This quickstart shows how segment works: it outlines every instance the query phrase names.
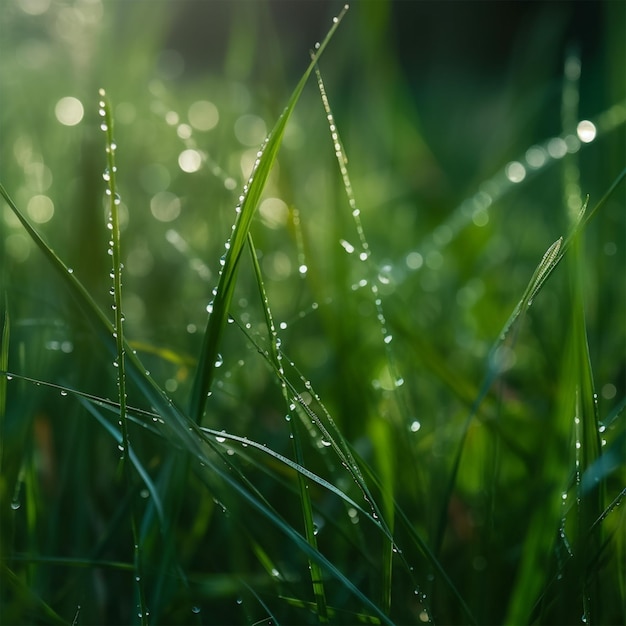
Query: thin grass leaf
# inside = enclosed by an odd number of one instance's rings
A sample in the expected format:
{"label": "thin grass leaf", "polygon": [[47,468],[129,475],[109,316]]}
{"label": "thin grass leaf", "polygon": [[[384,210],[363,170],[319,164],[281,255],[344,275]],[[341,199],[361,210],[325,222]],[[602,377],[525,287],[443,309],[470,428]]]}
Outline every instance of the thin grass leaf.
{"label": "thin grass leaf", "polygon": [[[342,618],[339,623],[362,624],[381,624],[380,620],[374,616],[363,613],[352,613],[330,606],[328,610],[330,618]],[[285,601],[288,605],[306,610],[308,612],[315,612],[315,605],[297,598],[281,596],[281,599]]]}
{"label": "thin grass leaf", "polygon": [[19,619],[20,621],[26,619],[34,623],[38,623],[66,625],[70,623],[62,617],[46,602],[35,593],[30,586],[23,581],[10,569],[6,565],[2,565],[0,572],[0,579],[3,589],[10,589],[14,598],[19,600],[24,607],[27,607],[22,615],[11,616],[10,614],[4,614],[2,619]]}
{"label": "thin grass leaf", "polygon": [[297,369],[294,362],[289,359],[281,349],[282,361],[287,363],[295,370],[308,392],[312,394],[319,405],[324,416],[325,421],[305,402],[297,388],[278,368],[274,368],[274,364],[267,353],[247,330],[235,320],[238,327],[266,361],[274,370],[275,375],[281,378],[281,384],[284,384],[291,396],[293,406],[292,410],[299,410],[304,417],[315,424],[321,433],[324,440],[330,444],[330,448],[336,453],[342,464],[350,474],[371,509],[368,515],[372,522],[378,526],[388,539],[392,540],[392,534],[386,523],[378,505],[374,499],[348,443],[343,436],[318,395],[313,388],[311,384]]}
{"label": "thin grass leaf", "polygon": [[[319,68],[316,63],[315,70],[318,87],[328,123],[331,137],[344,188],[361,247],[359,258],[364,261],[370,258],[369,244],[365,235],[347,167],[348,159],[334,117]],[[384,483],[382,490],[385,513],[384,519],[392,533],[394,525],[394,509],[393,504],[394,480],[393,454],[389,453],[391,451],[388,425],[379,422],[370,425],[370,429],[374,431],[372,440],[377,442],[376,451]],[[393,337],[389,334],[386,319],[376,280],[369,280],[370,290],[380,327],[387,358],[388,365],[394,380],[398,380],[395,361],[389,344]],[[382,604],[386,611],[391,611],[393,539],[383,543],[381,571],[381,582]],[[398,402],[398,395],[394,393],[394,399]]]}
{"label": "thin grass leaf", "polygon": [[262,193],[278,153],[286,126],[312,70],[329,42],[347,10],[347,4],[337,18],[321,44],[317,48],[313,59],[294,90],[286,107],[259,151],[249,181],[245,186],[236,210],[237,216],[225,255],[211,306],[211,310],[204,335],[190,403],[190,416],[197,424],[201,420],[211,388],[222,335],[225,328],[234,291],[240,257],[247,240],[248,231]]}
{"label": "thin grass leaf", "polygon": [[[113,137],[113,120],[110,104],[106,96],[105,90],[100,88],[99,113],[102,119],[101,128],[106,134],[107,169],[103,177],[107,183],[107,194],[109,198],[109,221],[107,225],[111,233],[110,249],[112,260],[114,327],[113,335],[116,346],[116,357],[114,362],[117,372],[117,381],[119,404],[119,420],[121,432],[121,446],[123,470],[128,488],[132,489],[132,480],[129,466],[125,458],[130,452],[127,415],[126,364],[122,286],[121,238],[119,210],[120,200],[117,192],[116,179],[117,170],[115,157],[116,147]],[[147,626],[148,620],[144,582],[142,572],[142,557],[135,512],[135,507],[131,506],[130,518],[133,543],[135,570],[135,579],[139,600],[139,615],[142,625]],[[141,470],[141,466],[136,460],[133,464]],[[147,473],[140,471],[143,479],[147,478]]]}
{"label": "thin grass leaf", "polygon": [[4,302],[4,306],[2,318],[2,326],[0,338],[0,469],[4,469],[3,461],[4,455],[5,424],[7,400],[7,389],[8,379],[6,373],[8,369],[9,348],[10,326],[10,319],[7,298],[5,293]]}
{"label": "thin grass leaf", "polygon": [[[127,440],[127,451],[130,462],[132,463],[153,500],[162,528],[166,527],[163,507],[160,495],[148,472],[134,451],[131,444]],[[95,408],[94,404],[83,398],[79,398],[79,401],[92,416],[97,420],[119,445],[123,445],[123,436],[121,432]],[[130,415],[127,413],[126,418],[130,420]]]}
{"label": "thin grass leaf", "polygon": [[[263,308],[270,345],[270,357],[274,368],[284,377],[284,373],[278,348],[278,338],[265,289],[260,266],[253,241],[252,235],[248,231],[248,243],[260,297]],[[308,489],[302,473],[298,473],[298,487],[306,538],[313,548],[317,550],[317,541],[313,516],[313,509]],[[309,567],[318,616],[321,623],[328,623],[328,616],[322,571],[316,561],[309,559]],[[299,434],[294,420],[290,422],[294,455],[298,465],[303,466],[304,462]],[[289,411],[290,401],[286,386],[279,379],[284,400]]]}
{"label": "thin grass leaf", "polygon": [[[28,234],[61,278],[83,313],[86,320],[94,329],[99,340],[111,355],[115,357],[117,350],[113,327],[109,320],[73,272],[44,240],[17,207],[3,185],[0,182],[0,194],[23,226]],[[187,420],[149,375],[145,367],[126,341],[124,347],[126,359],[127,373],[139,387],[149,404],[154,407],[164,421],[164,425],[174,433],[178,433],[193,450],[193,441],[188,432]]]}
{"label": "thin grass leaf", "polygon": [[571,246],[575,238],[586,226],[590,220],[607,201],[626,177],[626,167],[619,175],[605,194],[584,218],[581,214],[566,239],[560,238],[547,249],[535,270],[520,300],[515,307],[489,352],[486,372],[478,394],[473,403],[464,425],[458,449],[455,456],[440,514],[435,543],[435,555],[439,552],[447,523],[448,502],[454,489],[467,434],[471,423],[501,370],[501,363],[499,351],[514,325],[527,310],[546,282]]}

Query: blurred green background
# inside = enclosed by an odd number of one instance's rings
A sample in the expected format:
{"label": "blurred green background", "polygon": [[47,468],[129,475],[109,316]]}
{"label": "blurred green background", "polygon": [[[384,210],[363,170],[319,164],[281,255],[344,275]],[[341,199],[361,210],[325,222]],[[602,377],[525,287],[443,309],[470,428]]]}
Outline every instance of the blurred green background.
{"label": "blurred green background", "polygon": [[[285,352],[314,387],[348,441],[379,475],[392,466],[394,496],[427,542],[434,542],[445,485],[468,411],[483,378],[486,356],[548,246],[568,230],[587,193],[593,207],[625,166],[626,75],[624,71],[626,2],[430,2],[355,0],[319,64],[347,158],[349,174],[371,258],[359,262],[360,234],[349,207],[315,80],[311,79],[297,106],[253,226],[268,296]],[[110,310],[110,259],[107,252],[104,133],[99,129],[98,88],[105,88],[113,106],[122,215],[126,334],[156,380],[181,408],[187,405],[209,304],[240,194],[262,141],[276,121],[309,60],[309,52],[324,36],[344,4],[322,0],[159,0],[5,0],[0,11],[0,182],[104,310]],[[546,443],[560,401],[571,305],[568,274],[560,267],[524,322],[514,362],[467,441],[441,560],[483,624],[502,621],[532,509],[554,492],[535,477],[552,456],[568,459],[569,439],[552,451]],[[50,556],[84,556],[117,511],[116,445],[78,403],[24,381],[10,381],[3,430],[2,488],[4,528],[5,559],[27,552]],[[11,323],[9,372],[114,399],[115,372],[66,291],[5,204],[0,215],[2,289]],[[623,184],[585,232],[584,282],[587,329],[601,419],[612,416],[626,394],[625,219]],[[254,439],[288,455],[289,445],[276,378],[233,324],[224,334],[221,366],[204,424]],[[207,572],[255,572],[247,559],[220,553],[223,524],[207,513],[201,530],[194,526],[203,491],[195,484],[181,516],[181,560],[203,580]],[[93,601],[55,593],[51,568],[41,567],[32,588],[71,621],[73,607],[82,602],[85,623],[124,622],[131,600],[124,581],[93,573]],[[200,585],[164,601],[163,621],[184,623],[196,605],[221,607],[205,623],[254,622],[259,612],[242,613],[231,586],[217,590]],[[232,315],[267,347],[257,285],[247,258],[239,275]],[[164,441],[141,440],[145,464],[156,472],[168,450]],[[361,581],[351,547],[319,534]],[[434,593],[440,623],[461,623],[463,614]],[[127,525],[106,549],[110,559],[128,559]],[[412,601],[393,617],[402,624],[421,620],[421,605]],[[606,432],[607,447],[622,445],[623,415]],[[35,467],[39,492],[27,496],[25,467]],[[605,618],[620,619],[619,595],[612,590]],[[608,491],[613,498],[623,486],[622,462]],[[311,470],[324,474],[328,457],[310,457]],[[208,565],[196,556],[207,548],[220,555]],[[272,535],[267,542],[289,563],[284,547]],[[362,281],[377,285],[382,304],[377,303]],[[398,576],[398,594],[411,593],[410,582]],[[292,503],[284,502],[285,515],[297,519]],[[316,501],[329,520],[334,509]]]}

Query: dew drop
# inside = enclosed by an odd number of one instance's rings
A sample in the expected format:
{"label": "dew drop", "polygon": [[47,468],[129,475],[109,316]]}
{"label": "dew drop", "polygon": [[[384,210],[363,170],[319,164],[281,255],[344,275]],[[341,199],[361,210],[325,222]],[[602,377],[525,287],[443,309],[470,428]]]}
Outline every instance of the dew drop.
{"label": "dew drop", "polygon": [[200,607],[196,606],[193,606],[192,609],[192,613],[197,614],[199,614],[201,610]]}

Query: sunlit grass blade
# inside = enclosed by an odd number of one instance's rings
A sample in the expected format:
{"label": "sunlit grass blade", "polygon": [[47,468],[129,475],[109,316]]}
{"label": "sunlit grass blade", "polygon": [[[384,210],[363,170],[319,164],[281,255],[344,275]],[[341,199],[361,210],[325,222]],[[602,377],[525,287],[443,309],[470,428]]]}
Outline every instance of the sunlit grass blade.
{"label": "sunlit grass blade", "polygon": [[235,287],[239,262],[256,208],[279,151],[286,126],[312,70],[334,33],[347,9],[346,5],[322,42],[317,48],[313,59],[291,95],[287,105],[259,151],[250,179],[245,186],[236,210],[237,215],[232,234],[229,241],[212,302],[210,313],[203,339],[190,405],[190,416],[197,424],[201,420],[211,388],[222,335],[226,324]]}
{"label": "sunlit grass blade", "polygon": [[[334,117],[319,68],[316,63],[315,70],[317,83],[329,128],[331,138],[349,207],[358,234],[361,250],[358,257],[362,261],[367,261],[370,257],[370,248],[362,224],[347,166],[348,160]],[[381,475],[384,484],[382,490],[385,523],[393,533],[394,525],[394,476],[396,471],[392,449],[389,424],[381,422],[374,422],[369,425],[372,435],[372,439],[377,444],[375,448]],[[376,317],[380,324],[381,335],[386,353],[388,366],[395,381],[399,379],[390,345],[393,336],[389,334],[386,319],[376,280],[369,281],[371,295],[376,311]],[[391,608],[393,541],[389,540],[383,544],[382,552],[381,581],[382,604],[388,612]],[[393,398],[398,402],[398,397],[396,393]]]}
{"label": "sunlit grass blade", "polygon": [[[253,241],[252,235],[248,232],[248,243],[256,281],[263,309],[270,346],[270,356],[274,369],[284,377],[284,372],[281,361],[283,356],[279,354],[278,338],[273,320],[255,247]],[[317,550],[317,542],[311,500],[304,476],[299,471],[298,480],[299,493],[306,538],[313,548]],[[316,561],[309,559],[309,567],[318,616],[321,623],[327,623],[328,617],[322,570]],[[303,467],[304,463],[299,432],[295,420],[290,420],[294,456],[297,464]],[[284,400],[288,410],[291,403],[286,385],[279,379]]]}
{"label": "sunlit grass blade", "polygon": [[[106,190],[109,202],[109,220],[107,224],[111,236],[110,247],[112,262],[114,326],[113,335],[116,347],[116,355],[114,363],[116,368],[119,405],[119,421],[121,433],[121,446],[123,470],[128,489],[132,488],[132,479],[129,464],[125,458],[130,452],[127,415],[126,366],[126,355],[124,331],[124,321],[122,291],[122,272],[120,218],[119,210],[120,200],[116,187],[117,169],[115,156],[116,146],[113,137],[113,129],[114,121],[111,112],[111,106],[106,96],[105,90],[100,88],[99,113],[101,117],[101,130],[105,131],[107,164],[104,176],[107,186]],[[148,612],[146,604],[141,549],[134,505],[131,505],[130,523],[133,540],[135,571],[135,579],[139,600],[139,615],[141,623],[145,625],[148,623]],[[147,479],[147,474],[142,471],[142,478]],[[135,460],[134,465],[140,468],[140,464]]]}

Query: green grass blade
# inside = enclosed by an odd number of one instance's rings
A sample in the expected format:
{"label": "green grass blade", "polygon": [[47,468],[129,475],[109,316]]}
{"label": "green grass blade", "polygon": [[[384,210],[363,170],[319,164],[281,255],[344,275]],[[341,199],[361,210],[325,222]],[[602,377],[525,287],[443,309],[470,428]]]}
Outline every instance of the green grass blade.
{"label": "green grass blade", "polygon": [[7,299],[5,294],[0,341],[0,373],[0,402],[0,469],[3,469],[3,443],[5,436],[5,423],[7,400],[7,375],[4,373],[8,371],[9,346],[10,328],[10,319]]}
{"label": "green grass blade", "polygon": [[[316,63],[315,70],[318,87],[329,128],[331,139],[349,206],[359,239],[361,250],[359,257],[363,259],[369,259],[370,249],[362,224],[347,166],[348,160],[334,117],[319,68]],[[382,492],[385,522],[392,532],[394,525],[394,475],[395,471],[389,424],[379,421],[369,424],[372,440],[377,442],[375,449],[383,485]],[[391,611],[393,539],[383,542],[381,561],[381,584],[382,604],[386,611]],[[371,295],[380,324],[381,334],[386,351],[387,360],[394,379],[398,378],[395,368],[395,362],[388,341],[392,339],[388,332],[386,320],[376,281],[369,281]],[[397,401],[398,397],[396,393],[393,398]]]}
{"label": "green grass blade", "polygon": [[[270,346],[270,359],[275,370],[284,378],[284,373],[278,348],[278,338],[265,289],[262,274],[251,233],[248,232],[248,243],[267,328]],[[317,550],[317,541],[311,500],[304,475],[298,471],[298,486],[306,537],[311,547]],[[328,613],[322,571],[319,565],[315,560],[309,559],[309,565],[318,618],[321,623],[328,623]],[[291,419],[290,423],[295,460],[299,466],[303,466],[304,462],[299,433],[295,421]],[[284,400],[288,408],[290,403],[287,387],[279,377]]]}
{"label": "green grass blade", "polygon": [[294,90],[284,110],[259,151],[250,179],[244,187],[237,210],[237,216],[224,258],[204,335],[190,403],[190,416],[197,424],[201,420],[211,388],[214,375],[215,363],[218,357],[221,338],[226,324],[235,287],[239,262],[256,208],[278,153],[286,126],[312,70],[334,33],[347,9],[347,4],[337,18],[323,41],[316,50],[313,59]]}
{"label": "green grass blade", "polygon": [[[103,177],[107,183],[107,193],[109,201],[109,220],[107,225],[111,234],[110,249],[112,260],[114,327],[113,335],[116,347],[116,357],[114,363],[116,368],[119,405],[119,421],[121,433],[121,446],[123,470],[128,489],[132,489],[130,466],[126,459],[126,455],[130,455],[127,414],[126,365],[122,285],[121,237],[119,207],[120,201],[116,184],[117,170],[115,157],[116,147],[113,137],[113,120],[110,104],[106,96],[105,90],[100,88],[99,113],[102,119],[101,128],[106,134],[106,146],[107,168]],[[148,612],[146,604],[144,581],[142,574],[142,557],[135,511],[135,507],[131,506],[130,522],[133,540],[135,571],[134,578],[138,594],[139,617],[143,626],[148,624]],[[147,478],[146,472],[140,472],[143,479]],[[133,465],[138,466],[136,459]]]}
{"label": "green grass blade", "polygon": [[[114,328],[110,321],[75,275],[72,269],[68,267],[32,226],[15,204],[0,182],[0,194],[24,227],[27,233],[61,277],[70,294],[74,298],[85,317],[87,322],[91,324],[103,346],[114,356],[118,353],[114,336]],[[164,421],[164,426],[190,449],[197,451],[197,443],[188,431],[188,420],[178,409],[149,375],[145,367],[126,341],[124,347],[126,357],[127,373],[139,387],[146,399],[156,410]]]}
{"label": "green grass blade", "polygon": [[590,220],[607,201],[626,177],[626,167],[618,176],[605,195],[600,199],[591,212],[584,217],[582,213],[569,234],[564,240],[562,236],[548,248],[536,268],[520,300],[515,307],[489,352],[486,372],[478,394],[466,419],[458,448],[451,471],[447,490],[443,502],[438,524],[435,544],[435,554],[439,551],[447,522],[447,514],[448,502],[455,485],[466,437],[471,423],[501,370],[501,364],[499,352],[514,325],[520,320],[573,243],[578,234],[586,227]]}
{"label": "green grass blade", "polygon": [[16,605],[23,607],[19,614],[14,614],[10,606],[3,609],[2,623],[37,623],[69,625],[68,621],[62,617],[41,598],[23,581],[10,569],[6,565],[2,565],[0,572],[0,581],[4,590],[10,589]]}

